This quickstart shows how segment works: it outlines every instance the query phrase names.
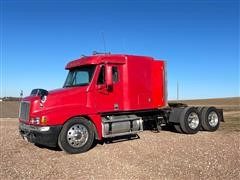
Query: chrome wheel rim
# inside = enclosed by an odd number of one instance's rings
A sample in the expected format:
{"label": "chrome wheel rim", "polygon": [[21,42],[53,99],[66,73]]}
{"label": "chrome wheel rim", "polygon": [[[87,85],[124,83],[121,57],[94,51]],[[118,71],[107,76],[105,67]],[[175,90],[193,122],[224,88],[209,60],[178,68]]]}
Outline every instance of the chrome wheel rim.
{"label": "chrome wheel rim", "polygon": [[196,129],[199,125],[199,118],[197,114],[198,113],[193,112],[191,113],[190,113],[187,120],[188,120],[188,124],[191,129]]}
{"label": "chrome wheel rim", "polygon": [[219,120],[218,116],[216,112],[213,111],[209,113],[208,118],[209,124],[212,128],[213,127],[217,126]]}
{"label": "chrome wheel rim", "polygon": [[73,148],[77,148],[81,147],[86,144],[87,140],[88,140],[89,134],[87,129],[84,125],[78,124],[74,124],[76,125],[71,126],[67,132],[67,140],[70,146],[75,147]]}

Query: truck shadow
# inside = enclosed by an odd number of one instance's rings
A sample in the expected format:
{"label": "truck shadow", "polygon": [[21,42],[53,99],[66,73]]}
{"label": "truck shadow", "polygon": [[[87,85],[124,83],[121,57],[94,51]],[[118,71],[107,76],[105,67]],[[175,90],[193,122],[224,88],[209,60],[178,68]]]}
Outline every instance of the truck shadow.
{"label": "truck shadow", "polygon": [[184,134],[179,132],[172,126],[162,126],[160,130],[154,129],[147,129],[153,133],[170,132],[173,133],[182,134]]}
{"label": "truck shadow", "polygon": [[174,133],[180,133],[178,132],[177,132],[175,128],[172,126],[163,126],[161,130],[164,131],[166,131]]}
{"label": "truck shadow", "polygon": [[[92,145],[90,149],[89,150],[93,149],[93,148],[99,144],[99,145],[110,144],[119,143],[127,141],[135,140],[140,139],[140,136],[137,134],[130,134],[132,135],[118,136],[120,137],[105,138],[104,140],[98,141],[100,140],[95,140]],[[156,133],[161,133],[161,131],[166,131],[174,133],[178,133],[173,126],[164,126],[160,131],[154,130],[150,130],[151,132]],[[54,151],[62,151],[59,146],[55,147],[50,147],[39,144],[35,144],[38,148],[51,150]]]}
{"label": "truck shadow", "polygon": [[127,135],[118,137],[106,138],[102,141],[98,141],[97,144],[101,144],[101,145],[105,144],[109,144],[122,142],[127,141],[140,139],[139,135],[137,134],[130,134],[132,135]]}
{"label": "truck shadow", "polygon": [[[93,149],[93,148],[99,144],[101,145],[106,144],[118,143],[126,141],[140,139],[140,138],[137,134],[133,134],[131,135],[127,135],[118,137],[106,138],[104,140],[98,141],[100,140],[95,140],[92,145],[90,149],[89,150]],[[60,147],[59,146],[55,147],[49,147],[44,145],[38,144],[35,143],[34,145],[41,149],[47,149],[53,151],[62,151]]]}
{"label": "truck shadow", "polygon": [[34,145],[41,149],[46,149],[54,151],[63,151],[59,148],[61,147],[56,146],[58,147],[49,147],[44,145],[38,144],[35,143]]}

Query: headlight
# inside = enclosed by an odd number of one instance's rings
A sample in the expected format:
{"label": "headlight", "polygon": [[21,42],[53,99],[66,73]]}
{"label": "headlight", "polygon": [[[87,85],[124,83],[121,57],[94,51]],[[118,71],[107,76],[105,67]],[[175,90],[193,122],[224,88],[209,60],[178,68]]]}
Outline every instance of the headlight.
{"label": "headlight", "polygon": [[32,119],[31,117],[30,123],[33,124],[39,125],[40,123],[40,117],[33,117]]}
{"label": "headlight", "polygon": [[47,124],[47,120],[46,116],[42,116],[40,117],[32,117],[30,121],[31,124],[38,125],[46,125]]}

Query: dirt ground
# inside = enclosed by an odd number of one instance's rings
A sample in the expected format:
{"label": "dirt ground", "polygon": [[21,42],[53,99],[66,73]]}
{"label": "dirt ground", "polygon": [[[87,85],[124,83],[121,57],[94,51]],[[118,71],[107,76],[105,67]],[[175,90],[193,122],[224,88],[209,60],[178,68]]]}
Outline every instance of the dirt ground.
{"label": "dirt ground", "polygon": [[0,138],[1,146],[0,153],[1,157],[0,162],[0,179],[98,179],[240,179],[240,111],[228,111],[224,112],[225,122],[221,124],[220,129],[215,132],[200,132],[194,135],[185,135],[170,131],[162,131],[158,133],[147,131],[140,133],[137,139],[107,144],[97,144],[94,148],[87,152],[82,154],[69,155],[57,149],[51,149],[44,147],[39,147],[25,141],[21,138],[18,132],[18,122],[17,118],[0,118]]}

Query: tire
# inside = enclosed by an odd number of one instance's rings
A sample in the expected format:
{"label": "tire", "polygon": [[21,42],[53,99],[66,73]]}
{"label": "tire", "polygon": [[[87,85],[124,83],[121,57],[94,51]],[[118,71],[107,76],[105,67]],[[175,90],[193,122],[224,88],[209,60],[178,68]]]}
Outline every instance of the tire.
{"label": "tire", "polygon": [[196,134],[199,130],[201,125],[200,120],[197,109],[193,107],[188,107],[184,108],[180,116],[180,126],[184,133],[189,134]]}
{"label": "tire", "polygon": [[203,130],[207,131],[211,131],[211,132],[215,131],[219,128],[220,122],[220,116],[216,108],[214,107],[204,107],[203,109],[200,118],[201,116],[201,123]]}
{"label": "tire", "polygon": [[180,126],[180,124],[174,124],[174,126],[175,130],[179,133],[183,133],[183,131]]}
{"label": "tire", "polygon": [[58,140],[58,144],[61,149],[66,152],[71,154],[82,153],[88,151],[91,147],[93,143],[94,139],[94,125],[88,120],[82,117],[78,117],[70,120],[65,123],[59,135]]}
{"label": "tire", "polygon": [[197,110],[200,118],[203,108],[204,110],[204,107],[203,107],[197,107]]}
{"label": "tire", "polygon": [[[197,107],[198,114],[200,119],[201,119],[201,115],[204,108],[205,107]],[[200,131],[204,130],[201,124],[200,127]]]}

